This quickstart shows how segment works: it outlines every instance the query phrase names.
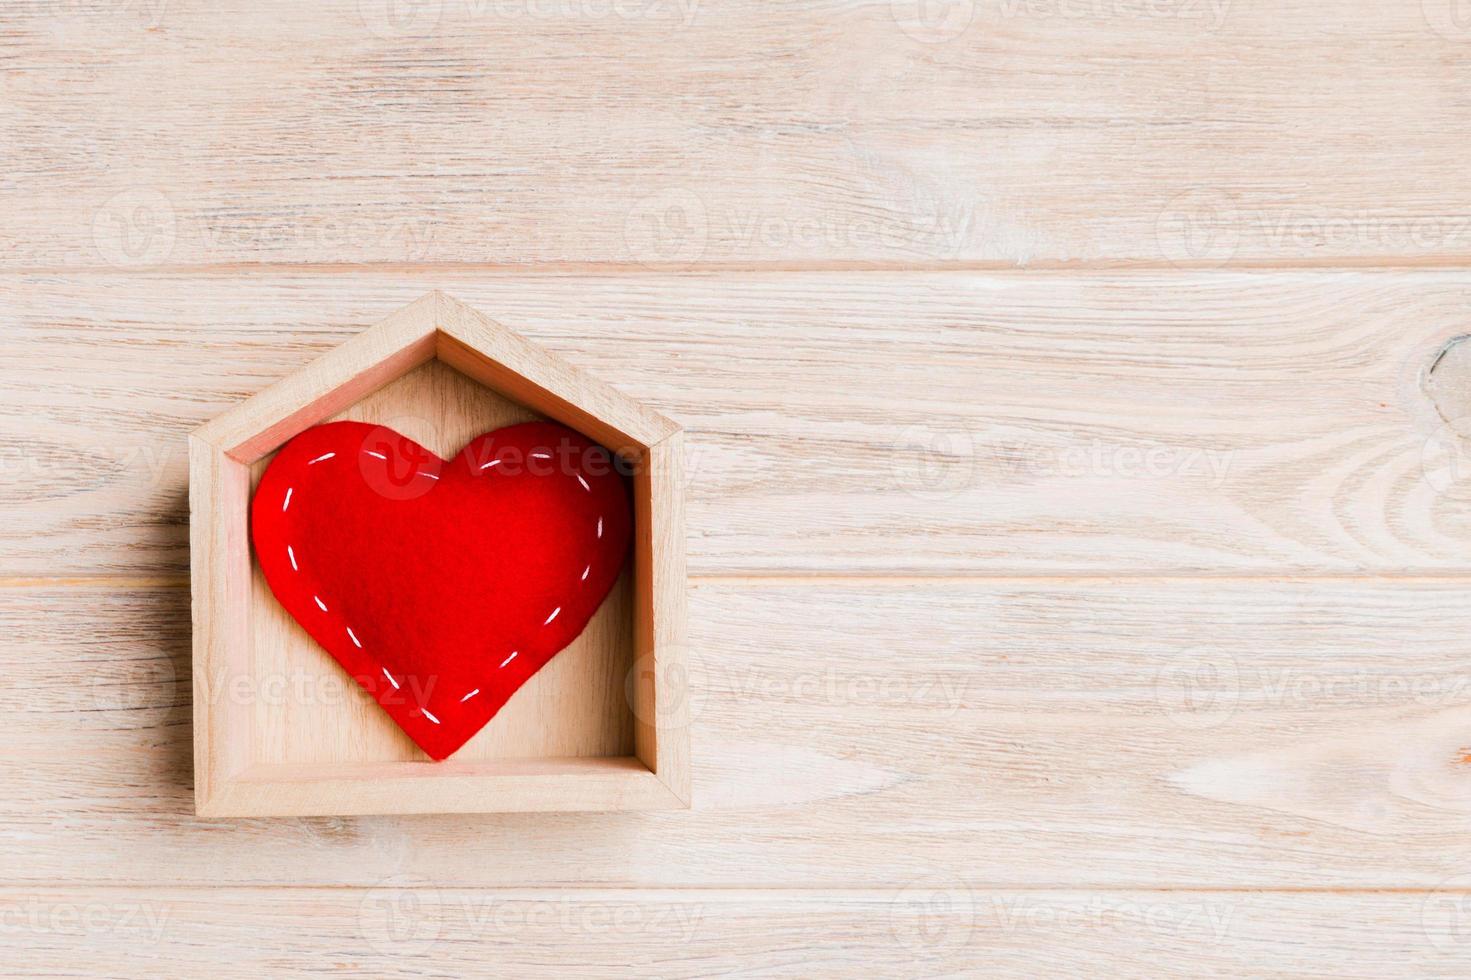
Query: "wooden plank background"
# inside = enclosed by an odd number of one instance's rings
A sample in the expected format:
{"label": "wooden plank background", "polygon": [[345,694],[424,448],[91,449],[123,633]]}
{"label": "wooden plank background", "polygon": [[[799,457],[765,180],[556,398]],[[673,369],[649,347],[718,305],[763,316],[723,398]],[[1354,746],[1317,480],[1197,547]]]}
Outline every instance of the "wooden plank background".
{"label": "wooden plank background", "polygon": [[[1471,344],[1471,193],[1463,176],[1471,121],[1471,22],[1454,1],[994,0],[768,3],[751,0],[265,0],[53,0],[0,8],[0,628],[0,941],[7,974],[144,976],[582,974],[1459,976],[1471,971]],[[682,813],[201,821],[191,811],[186,431],[434,287],[477,306],[679,421],[689,430],[693,811]]]}

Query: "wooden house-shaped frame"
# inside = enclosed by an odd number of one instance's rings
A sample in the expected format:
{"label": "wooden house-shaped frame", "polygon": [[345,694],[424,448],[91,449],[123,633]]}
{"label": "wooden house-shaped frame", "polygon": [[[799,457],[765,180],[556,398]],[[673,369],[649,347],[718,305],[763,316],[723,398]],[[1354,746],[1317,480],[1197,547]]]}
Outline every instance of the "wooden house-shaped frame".
{"label": "wooden house-shaped frame", "polygon": [[[687,670],[684,663],[685,595],[682,434],[673,422],[442,292],[434,291],[201,427],[190,436],[190,480],[195,792],[197,814],[212,817],[437,812],[624,810],[688,807],[690,796]],[[441,455],[453,454],[475,434],[526,418],[545,417],[577,429],[622,456],[633,466],[635,545],[629,569],[583,635],[535,676],[462,751],[443,763],[430,762],[274,602],[252,558],[247,508],[255,480],[280,445],[310,426],[343,416],[393,425]]]}

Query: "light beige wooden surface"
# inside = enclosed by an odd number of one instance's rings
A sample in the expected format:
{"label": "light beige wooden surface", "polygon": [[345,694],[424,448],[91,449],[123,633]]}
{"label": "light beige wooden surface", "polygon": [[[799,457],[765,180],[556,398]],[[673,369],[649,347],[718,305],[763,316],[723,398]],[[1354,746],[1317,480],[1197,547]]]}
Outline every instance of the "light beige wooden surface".
{"label": "light beige wooden surface", "polygon": [[575,277],[411,272],[0,276],[9,310],[0,343],[9,413],[0,422],[15,461],[0,474],[17,497],[0,532],[11,574],[185,572],[184,432],[245,395],[256,392],[432,286],[442,286],[682,421],[689,431],[690,563],[695,574],[788,571],[1023,574],[1361,572],[1455,573],[1471,566],[1471,469],[1455,450],[1422,377],[1446,342],[1471,328],[1471,272],[1403,272],[912,273],[844,272]]}
{"label": "light beige wooden surface", "polygon": [[772,3],[763,0],[340,0],[217,4],[199,0],[61,1],[24,5],[6,16],[6,92],[0,251],[29,266],[404,263],[832,263],[1144,263],[1453,261],[1471,252],[1471,193],[1460,178],[1471,125],[1463,110],[1471,22],[1453,0],[1352,0],[1327,11],[1316,0],[896,0]]}
{"label": "light beige wooden surface", "polygon": [[6,677],[3,779],[9,788],[0,817],[0,848],[10,881],[114,884],[365,885],[400,872],[451,886],[878,887],[943,870],[969,883],[1015,886],[1435,888],[1471,863],[1471,683],[1456,638],[1471,629],[1463,588],[1452,582],[1253,580],[858,581],[700,581],[691,592],[693,811],[650,814],[199,821],[190,808],[187,597],[174,587],[18,586],[0,591],[0,623],[21,641],[0,653]]}
{"label": "light beige wooden surface", "polygon": [[[1451,0],[863,3],[654,0],[642,4],[341,0],[313,4],[127,0],[11,5],[0,16],[0,724],[0,942],[7,974],[144,976],[569,974],[1462,976],[1471,971],[1471,612],[1471,344],[1471,195],[1464,180],[1471,23]],[[448,290],[687,427],[693,810],[665,813],[199,820],[192,816],[186,432],[434,287]]]}
{"label": "light beige wooden surface", "polygon": [[[564,975],[572,962],[592,977],[746,975],[812,977],[1045,975],[1051,977],[1255,976],[1274,971],[1373,980],[1389,975],[1456,976],[1465,960],[1457,944],[1427,940],[1427,928],[1457,921],[1471,894],[1336,893],[1287,896],[1268,893],[970,889],[924,879],[900,890],[803,891],[743,889],[732,892],[586,889],[572,892],[438,888],[405,879],[365,889],[291,889],[271,894],[233,888],[157,890],[7,889],[0,896],[8,922],[35,923],[36,948],[104,974],[155,974],[159,970],[223,977],[351,975],[457,977],[470,970],[515,975]],[[87,931],[108,934],[107,942],[78,942]],[[241,943],[240,936],[271,936],[271,944]],[[342,946],[342,936],[361,936],[352,948]]]}

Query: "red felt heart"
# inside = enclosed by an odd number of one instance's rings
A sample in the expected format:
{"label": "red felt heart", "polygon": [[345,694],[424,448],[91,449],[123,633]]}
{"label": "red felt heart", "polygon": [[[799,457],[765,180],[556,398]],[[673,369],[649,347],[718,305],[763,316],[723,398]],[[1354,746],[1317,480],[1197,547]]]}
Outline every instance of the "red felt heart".
{"label": "red felt heart", "polygon": [[607,451],[571,429],[539,421],[502,428],[476,438],[448,462],[388,428],[339,421],[306,430],[290,441],[267,467],[252,501],[252,538],[266,581],[285,609],[377,700],[399,726],[433,759],[444,759],[482,728],[527,680],[581,633],[619,577],[632,535],[626,482]]}

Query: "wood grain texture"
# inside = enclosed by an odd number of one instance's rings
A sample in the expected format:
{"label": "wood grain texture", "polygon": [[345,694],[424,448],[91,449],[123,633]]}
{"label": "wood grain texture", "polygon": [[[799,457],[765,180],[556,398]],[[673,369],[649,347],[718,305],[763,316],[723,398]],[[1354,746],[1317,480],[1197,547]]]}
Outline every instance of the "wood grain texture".
{"label": "wood grain texture", "polygon": [[[694,810],[670,813],[200,821],[191,814],[186,603],[182,589],[0,589],[5,712],[0,713],[0,856],[10,882],[369,885],[397,873],[458,886],[885,887],[940,872],[973,886],[1435,888],[1463,874],[1471,855],[1471,674],[1461,641],[1471,624],[1458,582],[1124,580],[1020,583],[706,583],[692,590],[689,665]],[[289,686],[256,697],[298,698]]]}
{"label": "wood grain texture", "polygon": [[0,901],[12,973],[103,973],[111,977],[313,977],[337,972],[387,977],[557,976],[694,978],[721,975],[800,977],[946,976],[1157,977],[1161,975],[1386,978],[1459,975],[1466,960],[1463,918],[1471,898],[1465,891],[1421,895],[1361,893],[1293,895],[1245,893],[1069,890],[1045,892],[968,889],[926,880],[890,890],[823,892],[785,891],[465,890],[394,879],[364,890],[298,888],[274,892],[228,888],[174,890],[4,889]]}
{"label": "wood grain texture", "polygon": [[1461,177],[1471,122],[1464,111],[1470,30],[1452,0],[1250,3],[1228,0],[961,0],[941,6],[820,0],[772,11],[762,0],[631,0],[623,4],[472,0],[340,0],[219,5],[197,0],[144,0],[120,4],[36,3],[7,8],[2,22],[7,72],[0,153],[0,254],[10,269],[296,262],[645,263],[937,263],[1442,261],[1471,253],[1471,194]]}
{"label": "wood grain texture", "polygon": [[429,293],[364,329],[347,341],[261,392],[206,421],[191,434],[245,465],[252,465],[318,419],[345,411],[403,374],[431,359],[434,353],[436,312],[440,302],[437,294]]}
{"label": "wood grain texture", "polygon": [[651,769],[674,796],[689,806],[691,789],[690,730],[692,722],[688,630],[688,579],[686,557],[684,434],[678,431],[647,450],[641,458],[642,473],[635,474],[636,526],[641,527],[633,553],[635,662],[626,679],[624,695],[635,716],[633,735],[635,755]]}
{"label": "wood grain texture", "polygon": [[986,574],[1300,572],[1462,572],[1471,566],[1471,480],[1464,439],[1447,425],[1421,380],[1446,342],[1470,329],[1471,276],[1452,271],[1336,274],[788,274],[585,278],[373,275],[8,277],[0,294],[1,432],[8,519],[0,525],[0,574],[15,576],[181,572],[186,568],[184,432],[288,374],[434,284],[442,286],[688,427],[689,567],[696,574],[768,571]]}
{"label": "wood grain texture", "polygon": [[[1244,3],[1240,0],[910,0],[328,1],[41,0],[0,10],[0,636],[0,940],[7,974],[135,976],[508,975],[1467,976],[1471,824],[1471,674],[1463,649],[1471,508],[1471,190],[1464,178],[1471,24],[1457,0]],[[694,810],[682,813],[196,820],[191,807],[186,433],[433,288],[444,288],[687,428],[690,718]]]}
{"label": "wood grain texture", "polygon": [[249,763],[250,748],[230,731],[249,727],[251,706],[215,695],[214,676],[226,677],[247,673],[250,656],[250,626],[246,618],[252,590],[251,561],[245,523],[231,518],[248,508],[251,476],[247,468],[194,435],[189,436],[190,469],[191,621],[194,702],[191,720],[198,731],[193,756],[198,800],[212,799],[226,779]]}
{"label": "wood grain texture", "polygon": [[554,355],[472,307],[441,292],[436,292],[436,356],[448,365],[509,398],[572,427],[616,452],[633,456],[675,435],[680,429],[674,422],[626,395],[607,382]]}

